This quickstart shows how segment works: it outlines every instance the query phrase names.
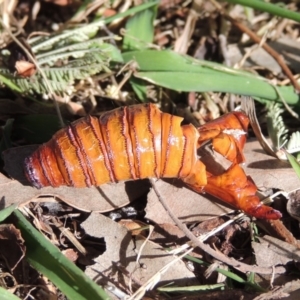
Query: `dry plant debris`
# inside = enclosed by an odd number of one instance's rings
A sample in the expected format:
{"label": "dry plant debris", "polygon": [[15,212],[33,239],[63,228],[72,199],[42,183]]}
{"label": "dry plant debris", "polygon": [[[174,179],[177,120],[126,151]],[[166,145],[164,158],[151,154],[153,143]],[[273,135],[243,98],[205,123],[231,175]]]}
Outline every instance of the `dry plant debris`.
{"label": "dry plant debris", "polygon": [[[1,18],[0,53],[0,147],[2,158],[0,165],[0,188],[1,210],[16,205],[49,242],[57,247],[64,256],[82,269],[88,277],[104,288],[111,299],[233,299],[300,299],[299,266],[299,224],[289,216],[286,205],[288,199],[278,198],[273,205],[283,213],[281,221],[256,221],[247,217],[235,218],[233,209],[207,195],[196,194],[176,179],[152,181],[152,188],[148,180],[125,182],[81,189],[67,187],[36,189],[28,185],[22,169],[24,158],[37,147],[27,145],[46,141],[63,124],[89,114],[97,115],[116,107],[147,101],[155,103],[165,111],[183,116],[186,122],[199,126],[240,105],[238,94],[250,95],[259,100],[255,106],[262,133],[266,131],[265,120],[266,102],[273,100],[284,101],[288,117],[283,116],[291,133],[299,126],[299,121],[290,117],[299,115],[299,82],[299,21],[238,5],[239,1],[166,1],[144,3],[137,1],[92,1],[86,5],[80,1],[15,1],[2,0],[0,4]],[[66,299],[64,294],[45,276],[35,270],[34,265],[27,256],[30,251],[15,214],[2,219],[0,227],[0,286],[22,299]],[[288,163],[274,158],[264,152],[256,139],[249,139],[244,150],[246,161],[243,168],[260,189],[264,198],[280,190],[286,195],[299,186],[299,179]],[[200,74],[174,71],[167,55],[157,66],[155,60],[166,49],[200,59],[206,73],[200,80]],[[284,1],[284,6],[291,11],[299,11],[299,3]],[[240,75],[226,85],[226,78],[231,72]],[[218,159],[213,152],[211,157],[203,158],[217,163]],[[185,78],[196,80],[185,89]],[[240,77],[245,70],[255,77]],[[75,38],[67,35],[78,26],[82,29],[75,29]],[[163,68],[158,72],[151,70],[151,65]],[[216,75],[205,81],[216,70],[224,73]],[[260,85],[246,87],[248,80]],[[139,18],[148,21],[142,24],[137,23]],[[8,59],[5,55],[6,49],[11,51]]]}

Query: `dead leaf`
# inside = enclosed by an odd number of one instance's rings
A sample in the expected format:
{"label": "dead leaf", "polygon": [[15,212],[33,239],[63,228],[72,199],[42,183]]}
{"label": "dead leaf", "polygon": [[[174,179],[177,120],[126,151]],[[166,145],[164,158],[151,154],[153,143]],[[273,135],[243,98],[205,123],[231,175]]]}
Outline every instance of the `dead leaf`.
{"label": "dead leaf", "polygon": [[151,234],[150,239],[150,240],[156,243],[162,244],[166,245],[167,244],[175,245],[174,244],[180,245],[188,241],[188,239],[183,231],[182,231],[176,226],[172,224],[164,223],[166,224],[160,224],[155,226],[155,231]]}
{"label": "dead leaf", "polygon": [[78,256],[78,252],[71,248],[67,248],[69,249],[62,250],[62,252],[70,261],[75,262],[77,261],[79,254]]}
{"label": "dead leaf", "polygon": [[271,291],[260,295],[254,298],[254,300],[266,300],[279,299],[298,300],[300,297],[300,280],[294,280],[287,282],[283,285],[279,287],[277,287]]}
{"label": "dead leaf", "polygon": [[[181,181],[173,179],[174,180],[157,180],[156,185],[160,192],[165,198],[165,200],[172,211],[180,220],[186,223],[189,222],[201,221],[218,216],[226,214],[233,211],[233,209],[225,206],[221,202],[206,194],[198,194],[184,186]],[[173,220],[169,216],[161,204],[153,190],[151,190],[148,196],[148,202],[145,210],[146,212],[146,218],[158,224],[163,224],[165,223],[174,224]]]}
{"label": "dead leaf", "polygon": [[[95,259],[95,264],[88,267],[85,271],[87,275],[101,284],[109,282],[123,284],[126,288],[129,283],[129,278],[123,273],[132,274],[133,281],[143,284],[159,270],[169,262],[173,260],[173,256],[168,254],[162,247],[152,242],[147,242],[142,251],[138,266],[136,269],[136,259],[140,248],[145,239],[138,239],[134,244],[130,233],[121,225],[98,213],[92,213],[87,220],[80,225],[88,235],[98,238],[104,237],[106,244],[106,252]],[[183,285],[195,283],[195,277],[193,273],[189,271],[183,262],[179,259],[162,277],[160,283],[161,284],[171,281],[179,285]]]}
{"label": "dead leaf", "polygon": [[83,117],[87,115],[86,111],[82,103],[79,103],[70,101],[66,103],[66,107],[71,114],[73,115],[77,115]]}
{"label": "dead leaf", "polygon": [[50,2],[56,5],[61,6],[65,6],[70,5],[75,1],[71,0],[43,0],[46,2]]}
{"label": "dead leaf", "polygon": [[32,63],[28,61],[22,60],[18,60],[20,61],[16,61],[15,65],[16,71],[17,69],[17,74],[21,76],[22,77],[29,77],[33,76],[36,72],[36,66]]}
{"label": "dead leaf", "polygon": [[[160,179],[156,183],[157,187],[174,214],[184,222],[189,222],[202,221],[234,211],[220,201],[206,194],[197,194],[183,186],[182,182],[174,179],[166,182]],[[285,191],[289,191],[295,189],[299,184],[299,179],[288,163],[280,161],[265,154],[257,140],[251,140],[246,143],[244,152],[246,161],[243,167],[247,175],[250,175],[258,187],[262,189],[273,188],[281,189]],[[159,224],[167,223],[174,224],[170,217],[166,214],[155,193],[151,191],[148,197],[148,203],[146,209],[146,217],[152,221]]]}
{"label": "dead leaf", "polygon": [[140,235],[147,236],[147,232],[146,227],[150,227],[147,224],[138,220],[122,219],[118,222],[118,223],[125,227],[133,236]]}
{"label": "dead leaf", "polygon": [[291,167],[288,162],[278,160],[278,159],[270,157],[270,156],[264,153],[260,145],[257,140],[251,139],[246,144],[244,152],[246,158],[246,162],[243,167],[247,175],[250,175],[256,184],[260,188],[275,188],[283,190],[288,192],[293,190],[299,186],[299,180],[296,174]]}
{"label": "dead leaf", "polygon": [[[104,212],[113,210],[123,206],[135,200],[139,197],[147,192],[149,188],[149,184],[147,180],[121,182],[117,184],[104,184],[99,187],[83,188],[78,188],[62,186],[58,188],[46,187],[39,190],[33,187],[29,186],[22,169],[24,160],[26,156],[33,152],[36,146],[28,146],[24,147],[13,148],[3,152],[3,157],[5,164],[5,169],[15,180],[4,179],[3,185],[0,185],[1,195],[4,207],[6,207],[13,203],[22,203],[27,202],[36,197],[47,196],[51,195],[56,198],[82,211],[95,211]],[[5,176],[1,176],[2,180]]]}
{"label": "dead leaf", "polygon": [[270,267],[278,265],[284,265],[292,261],[300,261],[300,250],[296,247],[290,244],[277,239],[270,236],[264,236],[263,238],[259,238],[260,243],[252,242],[252,246],[255,252],[256,262],[258,266],[263,267]]}

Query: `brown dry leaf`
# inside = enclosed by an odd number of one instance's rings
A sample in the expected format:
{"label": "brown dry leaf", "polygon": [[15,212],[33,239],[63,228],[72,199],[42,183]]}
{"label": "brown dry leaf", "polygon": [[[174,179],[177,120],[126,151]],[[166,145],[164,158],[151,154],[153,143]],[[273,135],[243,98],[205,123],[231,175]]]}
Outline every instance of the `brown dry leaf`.
{"label": "brown dry leaf", "polygon": [[188,239],[184,233],[184,232],[179,229],[176,225],[175,225],[167,223],[163,224],[160,224],[155,226],[155,230],[153,232],[150,237],[151,241],[156,242],[154,243],[164,244],[164,245],[168,243],[173,244],[182,244],[188,241]]}
{"label": "brown dry leaf", "polygon": [[260,243],[252,242],[252,246],[255,252],[256,262],[258,266],[263,267],[270,267],[278,265],[284,265],[291,261],[300,261],[300,250],[296,247],[290,244],[270,236],[264,236],[263,238],[259,238]]}
{"label": "brown dry leaf", "polygon": [[63,186],[58,188],[46,187],[39,190],[33,187],[27,186],[24,184],[28,184],[23,172],[22,168],[25,157],[29,155],[37,146],[27,146],[23,147],[13,148],[3,152],[3,157],[5,164],[5,169],[10,176],[17,180],[10,180],[2,176],[0,178],[5,181],[0,185],[1,195],[0,195],[5,204],[1,207],[5,207],[13,203],[22,203],[27,202],[34,198],[41,196],[47,196],[51,195],[56,198],[82,211],[95,211],[104,212],[113,210],[123,206],[136,199],[148,191],[149,187],[148,181],[144,180],[123,182],[116,184],[104,184],[99,187],[83,188],[76,188]]}
{"label": "brown dry leaf", "polygon": [[[92,213],[88,219],[81,224],[86,234],[98,238],[104,237],[106,244],[106,252],[95,259],[95,264],[88,267],[85,271],[87,275],[101,284],[108,281],[113,284],[117,282],[124,287],[128,287],[129,279],[125,274],[132,274],[132,279],[140,284],[143,284],[165,265],[174,259],[173,255],[168,255],[162,247],[152,242],[147,242],[142,251],[138,266],[136,268],[136,258],[141,246],[144,242],[144,239],[137,239],[135,243],[132,241],[131,234],[123,226],[100,214],[96,213]],[[183,285],[195,283],[194,274],[188,270],[183,262],[179,260],[161,278],[160,284],[173,281],[178,285]]]}
{"label": "brown dry leaf", "polygon": [[22,77],[29,77],[33,76],[36,72],[36,66],[32,63],[28,61],[22,60],[18,60],[20,61],[16,61],[15,65],[16,71],[17,69],[17,74],[21,76]]}
{"label": "brown dry leaf", "polygon": [[83,117],[87,115],[86,111],[84,107],[81,103],[78,103],[70,101],[66,103],[66,107],[71,114],[73,115],[77,115]]}
{"label": "brown dry leaf", "polygon": [[22,185],[19,181],[11,180],[3,175],[4,174],[0,173],[0,192],[1,190],[0,197],[0,208],[2,209],[9,206],[13,204],[20,204],[18,205],[25,203],[38,195],[39,191],[31,187]]}
{"label": "brown dry leaf", "polygon": [[65,6],[70,5],[75,1],[71,0],[43,0],[46,2],[50,2],[56,5],[61,6]]}
{"label": "brown dry leaf", "polygon": [[246,144],[244,152],[246,158],[246,162],[243,167],[247,175],[250,175],[256,184],[260,189],[271,188],[276,188],[288,192],[293,190],[299,186],[299,179],[294,171],[288,162],[278,160],[278,159],[270,157],[270,156],[264,153],[260,145],[257,140],[251,139]]}
{"label": "brown dry leaf", "polygon": [[253,300],[264,300],[281,299],[296,300],[300,299],[300,280],[294,280],[286,283],[279,287],[278,287],[271,291],[260,295],[254,298]]}
{"label": "brown dry leaf", "polygon": [[75,262],[77,261],[79,254],[78,256],[78,252],[71,248],[67,248],[69,249],[62,250],[62,252],[70,261]]}
{"label": "brown dry leaf", "polygon": [[118,223],[126,228],[133,236],[140,235],[147,236],[147,232],[146,228],[149,227],[147,224],[138,220],[125,219],[121,219]]}
{"label": "brown dry leaf", "polygon": [[[218,200],[206,194],[198,194],[184,186],[182,182],[174,179],[175,180],[159,180],[155,183],[157,187],[174,214],[183,222],[188,222],[203,221],[207,219],[226,214],[233,211],[233,209],[225,206]],[[146,218],[158,224],[168,223],[170,224],[174,224],[173,220],[169,216],[164,209],[153,190],[151,190],[148,196],[148,202],[146,208]]]}
{"label": "brown dry leaf", "polygon": [[[185,187],[181,182],[174,179],[167,182],[161,180],[157,180],[156,184],[168,205],[174,214],[184,222],[204,221],[209,218],[229,213],[233,210],[220,201],[206,194],[199,195]],[[244,154],[247,159],[243,167],[247,175],[250,175],[256,184],[260,189],[274,188],[281,189],[285,191],[290,191],[296,188],[299,184],[299,179],[289,164],[271,157],[264,153],[260,145],[257,140],[251,140],[246,143]],[[168,223],[174,224],[170,217],[166,214],[155,193],[151,191],[148,197],[148,203],[146,209],[146,217],[154,222],[159,224]]]}

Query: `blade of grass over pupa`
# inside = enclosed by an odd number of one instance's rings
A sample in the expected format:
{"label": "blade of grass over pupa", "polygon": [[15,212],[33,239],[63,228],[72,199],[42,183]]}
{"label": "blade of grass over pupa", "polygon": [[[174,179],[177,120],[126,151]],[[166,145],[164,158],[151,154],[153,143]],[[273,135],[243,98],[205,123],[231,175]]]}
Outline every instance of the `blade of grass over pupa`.
{"label": "blade of grass over pupa", "polygon": [[287,157],[291,165],[298,177],[300,180],[300,165],[296,158],[292,155],[288,153],[288,152],[284,150]]}
{"label": "blade of grass over pupa", "polygon": [[17,218],[17,226],[20,230],[26,244],[26,257],[31,265],[45,276],[65,294],[68,299],[109,299],[105,292],[94,282],[89,278],[76,266],[69,260],[49,241],[29,223],[20,211],[16,210],[14,214]]}
{"label": "blade of grass over pupa", "polygon": [[1,287],[0,286],[0,290],[1,300],[20,300],[20,298],[13,294],[9,291]]}
{"label": "blade of grass over pupa", "polygon": [[15,204],[13,205],[12,205],[0,211],[0,222],[3,222],[6,218],[10,216],[12,212],[16,209],[17,205]]}
{"label": "blade of grass over pupa", "polygon": [[234,4],[238,4],[249,7],[259,10],[263,12],[267,12],[273,15],[293,20],[299,22],[300,22],[300,14],[296,12],[287,9],[279,5],[260,0],[228,0],[225,2],[229,2]]}
{"label": "blade of grass over pupa", "polygon": [[153,23],[156,17],[157,9],[157,5],[155,5],[137,13],[128,20],[125,27],[126,30],[123,41],[123,49],[124,51],[144,49],[149,47],[149,44],[153,42],[154,34],[154,27]]}
{"label": "blade of grass over pupa", "polygon": [[143,51],[135,51],[123,54],[124,62],[135,60],[138,66],[138,71],[133,74],[137,77],[160,86],[175,90],[188,92],[192,91],[201,92],[207,92],[211,91],[220,92],[227,92],[237,94],[248,95],[254,97],[280,101],[279,93],[285,99],[286,103],[295,105],[299,103],[299,97],[294,91],[293,87],[289,86],[285,87],[275,87],[263,78],[252,74],[226,67],[220,64],[197,60],[190,57],[181,55],[171,51],[141,50]]}

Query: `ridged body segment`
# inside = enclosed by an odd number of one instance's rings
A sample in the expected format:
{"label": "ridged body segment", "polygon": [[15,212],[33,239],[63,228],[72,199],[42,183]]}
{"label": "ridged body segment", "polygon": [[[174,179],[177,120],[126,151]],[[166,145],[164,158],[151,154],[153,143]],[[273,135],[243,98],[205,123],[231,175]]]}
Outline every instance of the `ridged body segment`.
{"label": "ridged body segment", "polygon": [[98,118],[89,116],[78,120],[55,134],[50,141],[42,145],[29,157],[25,161],[25,172],[28,179],[33,185],[39,188],[50,185],[56,187],[63,185],[78,187],[84,187],[125,180],[143,179],[149,177],[177,177],[183,179],[189,177],[196,167],[201,169],[201,174],[196,177],[204,176],[201,182],[206,183],[205,168],[201,162],[197,161],[196,151],[199,134],[195,127],[191,125],[181,126],[182,118],[161,112],[154,104],[144,104],[126,107],[122,107],[105,113]]}

